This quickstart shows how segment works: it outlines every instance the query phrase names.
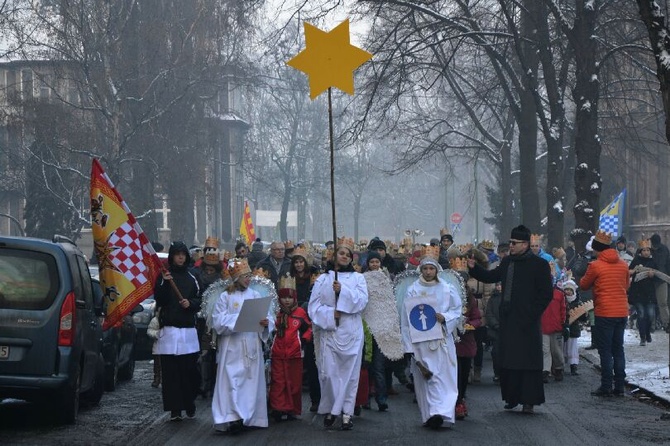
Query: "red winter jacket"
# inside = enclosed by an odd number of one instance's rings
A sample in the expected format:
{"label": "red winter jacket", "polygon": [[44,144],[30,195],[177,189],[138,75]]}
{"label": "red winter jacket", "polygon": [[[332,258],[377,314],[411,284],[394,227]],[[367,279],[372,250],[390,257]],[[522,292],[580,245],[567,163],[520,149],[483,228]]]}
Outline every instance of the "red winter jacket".
{"label": "red winter jacket", "polygon": [[596,260],[590,263],[579,284],[580,289],[587,290],[593,287],[593,299],[595,316],[601,317],[618,318],[628,317],[628,303],[627,292],[629,285],[629,278],[628,265],[620,259],[615,249],[606,249],[599,254]]}
{"label": "red winter jacket", "polygon": [[550,334],[562,332],[566,317],[566,299],[563,291],[554,287],[552,300],[543,313],[541,318],[542,334]]}
{"label": "red winter jacket", "polygon": [[284,336],[280,337],[278,335],[274,337],[271,353],[272,358],[279,359],[285,359],[302,358],[301,344],[302,344],[301,338],[304,340],[311,340],[312,332],[311,323],[304,309],[300,307],[296,307],[294,311],[289,316],[288,321],[288,326],[285,331]]}
{"label": "red winter jacket", "polygon": [[[456,349],[457,357],[476,357],[477,347],[474,330],[467,330],[465,333],[460,335],[460,341],[456,343]],[[470,325],[476,329],[477,328],[481,327],[481,313],[477,305],[477,301],[470,292],[467,297],[468,301],[467,305],[468,309],[467,313],[463,315],[465,318],[465,323]]]}

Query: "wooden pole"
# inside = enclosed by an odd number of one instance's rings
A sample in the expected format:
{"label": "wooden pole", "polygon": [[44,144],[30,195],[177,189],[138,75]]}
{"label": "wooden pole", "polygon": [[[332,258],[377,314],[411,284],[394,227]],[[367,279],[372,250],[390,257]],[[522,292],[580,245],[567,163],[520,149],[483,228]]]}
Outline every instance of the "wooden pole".
{"label": "wooden pole", "polygon": [[[337,245],[337,230],[335,204],[335,186],[334,155],[334,135],[333,124],[332,101],[332,87],[328,87],[328,106],[329,128],[330,152],[330,178],[331,200],[331,205],[332,225],[334,246],[335,250],[333,254],[334,272],[334,280],[338,281]],[[337,326],[339,326],[339,312],[335,309],[335,321]],[[336,307],[339,296],[339,293],[335,293],[336,303]]]}

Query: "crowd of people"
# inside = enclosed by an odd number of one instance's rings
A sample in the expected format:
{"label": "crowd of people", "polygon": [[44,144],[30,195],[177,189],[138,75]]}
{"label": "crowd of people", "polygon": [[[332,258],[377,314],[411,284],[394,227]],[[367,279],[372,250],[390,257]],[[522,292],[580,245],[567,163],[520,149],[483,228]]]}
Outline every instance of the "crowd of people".
{"label": "crowd of people", "polygon": [[[405,240],[399,246],[378,238],[357,243],[346,236],[327,243],[321,253],[306,243],[272,242],[266,254],[259,238],[249,246],[239,241],[233,254],[220,250],[217,239],[208,238],[203,249],[175,242],[169,246],[168,267],[156,281],[155,292],[160,328],[154,347],[157,374],[152,385],[162,387],[163,404],[172,421],[195,417],[197,397],[211,398],[215,429],[234,434],[251,427],[268,428],[269,418],[279,422],[299,419],[302,415],[302,388],[307,387],[310,399],[309,412],[323,415],[324,428],[353,429],[355,417],[374,403],[381,413],[389,410],[389,395],[396,393],[392,377],[414,394],[424,427],[438,429],[468,417],[467,396],[468,383],[480,383],[484,352],[491,352],[494,382],[500,386],[504,409],[530,414],[545,401],[544,384],[563,381],[565,374],[578,375],[578,339],[588,326],[593,348],[597,348],[601,363],[601,383],[591,394],[600,397],[623,395],[625,379],[624,329],[631,318],[637,321],[641,347],[652,341],[657,316],[668,331],[667,275],[670,271],[670,255],[657,234],[632,246],[622,236],[613,243],[611,235],[599,230],[579,253],[572,244],[546,249],[542,237],[521,224],[513,229],[507,242],[456,245],[446,229],[426,246]],[[238,318],[245,301],[263,297],[249,285],[254,274],[268,278],[276,289],[278,306],[260,318],[254,331],[237,331]],[[203,293],[219,279],[228,287],[217,296],[209,319],[202,316]],[[401,297],[396,294],[397,281],[408,277],[405,270],[418,271]],[[460,277],[461,287],[439,277],[445,269]]]}

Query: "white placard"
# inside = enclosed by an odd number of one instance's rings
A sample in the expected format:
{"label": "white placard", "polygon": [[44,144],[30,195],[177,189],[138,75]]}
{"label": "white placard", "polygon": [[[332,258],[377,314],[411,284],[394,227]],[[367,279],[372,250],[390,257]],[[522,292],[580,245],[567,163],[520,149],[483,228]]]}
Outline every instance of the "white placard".
{"label": "white placard", "polygon": [[432,295],[419,295],[405,300],[404,302],[409,324],[409,333],[412,343],[441,339],[443,338],[442,328],[442,324],[438,323],[436,318],[437,298]]}
{"label": "white placard", "polygon": [[236,321],[234,328],[234,332],[261,332],[266,327],[260,326],[260,321],[268,317],[268,311],[272,300],[271,296],[261,298],[244,300]]}

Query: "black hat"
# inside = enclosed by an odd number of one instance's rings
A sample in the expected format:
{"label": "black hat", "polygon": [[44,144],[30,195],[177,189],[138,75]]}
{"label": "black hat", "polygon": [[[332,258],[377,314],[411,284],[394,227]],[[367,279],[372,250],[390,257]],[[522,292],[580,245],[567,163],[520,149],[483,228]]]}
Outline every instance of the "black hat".
{"label": "black hat", "polygon": [[651,243],[653,247],[658,247],[661,243],[661,239],[659,235],[655,233],[650,238]]}
{"label": "black hat", "polygon": [[370,251],[367,255],[366,261],[366,265],[370,266],[369,265],[370,260],[374,259],[378,259],[381,263],[382,259],[379,253],[375,251]]}
{"label": "black hat", "polygon": [[453,243],[454,242],[453,238],[451,234],[443,234],[440,239],[440,241],[447,240],[448,240]]}
{"label": "black hat", "polygon": [[186,256],[186,260],[185,264],[188,265],[190,262],[190,253],[187,247],[184,242],[179,241],[175,241],[170,244],[168,259],[168,264],[172,265],[174,256],[178,253],[184,253]]}
{"label": "black hat", "polygon": [[380,249],[382,249],[386,251],[387,248],[384,242],[378,238],[374,238],[376,239],[372,239],[368,246],[368,250],[370,251]]}
{"label": "black hat", "polygon": [[531,242],[530,241],[531,232],[530,229],[524,226],[524,225],[520,225],[512,229],[511,234],[511,239],[512,239]]}
{"label": "black hat", "polygon": [[430,241],[430,245],[432,246],[436,246],[439,245],[440,241],[440,240],[436,238],[432,238]]}
{"label": "black hat", "polygon": [[623,236],[619,236],[621,237],[617,238],[616,243],[617,244],[621,243],[626,244],[627,242],[626,238]]}

